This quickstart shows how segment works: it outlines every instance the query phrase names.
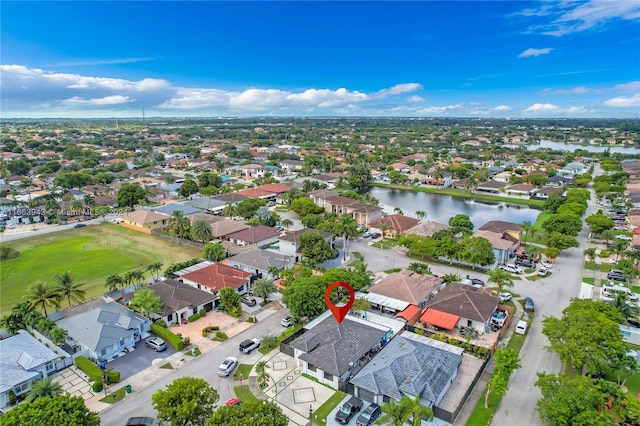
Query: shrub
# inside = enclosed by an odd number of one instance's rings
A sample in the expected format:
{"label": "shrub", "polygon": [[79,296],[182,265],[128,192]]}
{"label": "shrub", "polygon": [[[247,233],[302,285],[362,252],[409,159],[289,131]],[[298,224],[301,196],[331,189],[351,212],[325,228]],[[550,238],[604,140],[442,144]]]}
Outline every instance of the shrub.
{"label": "shrub", "polygon": [[103,389],[103,385],[102,381],[96,381],[92,386],[92,390],[97,393],[102,391]]}
{"label": "shrub", "polygon": [[160,318],[156,320],[153,323],[165,328],[167,327],[167,326],[166,322],[162,319]]}
{"label": "shrub", "polygon": [[228,313],[229,315],[235,318],[239,318],[241,315],[241,313],[236,311],[233,311]]}
{"label": "shrub", "polygon": [[111,384],[120,382],[120,378],[121,374],[119,371],[112,370],[107,372],[107,382]]}
{"label": "shrub", "polygon": [[200,315],[197,313],[188,317],[188,322],[193,322],[199,319],[200,319]]}
{"label": "shrub", "polygon": [[172,347],[178,351],[183,348],[183,342],[181,338],[167,329],[158,325],[154,323],[151,326],[151,331],[155,334],[169,343]]}
{"label": "shrub", "polygon": [[251,316],[247,318],[246,322],[253,323],[257,322],[255,316]]}
{"label": "shrub", "polygon": [[102,375],[102,370],[95,364],[87,358],[82,356],[78,356],[75,360],[76,366],[94,381],[101,381]]}
{"label": "shrub", "polygon": [[206,326],[202,331],[202,333],[203,337],[207,337],[209,333],[213,332],[211,331],[219,330],[219,326]]}
{"label": "shrub", "polygon": [[183,346],[189,346],[190,344],[190,337],[186,336],[188,337],[184,337],[182,341],[183,341]]}
{"label": "shrub", "polygon": [[206,316],[207,312],[203,309],[202,308],[199,312],[200,317],[202,317]]}

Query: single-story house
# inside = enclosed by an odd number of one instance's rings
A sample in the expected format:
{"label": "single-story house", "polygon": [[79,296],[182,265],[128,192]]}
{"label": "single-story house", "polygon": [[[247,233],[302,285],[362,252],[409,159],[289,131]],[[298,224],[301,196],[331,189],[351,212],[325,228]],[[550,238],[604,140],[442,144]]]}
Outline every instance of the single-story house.
{"label": "single-story house", "polygon": [[163,213],[158,213],[153,211],[140,209],[129,213],[120,218],[120,226],[130,229],[146,233],[151,234],[153,230],[159,230],[169,225],[169,220],[171,216]]}
{"label": "single-story house", "polygon": [[535,192],[536,188],[535,186],[528,184],[517,184],[508,186],[505,190],[508,194],[516,195],[525,196],[529,197]]}
{"label": "single-story house", "polygon": [[212,233],[212,237],[215,239],[225,240],[229,240],[229,236],[237,232],[249,229],[250,227],[245,220],[233,220],[225,218],[220,218],[221,220],[211,223]]}
{"label": "single-story house", "polygon": [[302,371],[334,389],[338,389],[340,382],[346,381],[361,359],[365,357],[370,351],[379,349],[386,341],[384,337],[388,337],[389,329],[348,315],[339,325],[332,315],[326,315],[319,321],[313,321],[305,326],[306,332],[288,344],[294,348],[294,357],[298,366],[302,366]]}
{"label": "single-story house", "polygon": [[136,343],[148,336],[151,320],[114,301],[110,301],[91,309],[58,320],[55,325],[68,331],[67,344],[73,348],[79,347],[82,355],[95,361],[108,360],[127,349],[133,349]]}
{"label": "single-story house", "polygon": [[216,296],[221,288],[225,287],[231,287],[241,295],[249,292],[251,280],[253,274],[225,264],[217,263],[213,263],[206,266],[195,269],[180,275],[177,280],[201,290],[209,292]]}
{"label": "single-story house", "polygon": [[378,404],[387,403],[391,400],[399,401],[405,395],[412,398],[419,394],[420,404],[431,409],[442,401],[457,375],[459,367],[463,359],[463,349],[458,347],[405,331],[392,339],[379,353],[350,380],[354,387],[354,395],[366,401]]}
{"label": "single-story house", "polygon": [[[190,285],[171,279],[161,280],[148,287],[162,301],[162,312],[159,314],[151,314],[153,319],[161,318],[169,325],[186,321],[188,317],[193,315],[201,310],[210,311],[214,308],[214,304],[216,297],[209,292],[200,290]],[[133,298],[135,293],[128,293],[123,296],[123,304],[128,305]]]}
{"label": "single-story house", "polygon": [[500,190],[506,186],[505,182],[491,181],[480,183],[476,186],[475,191],[480,192],[494,194],[498,194],[502,191]]}
{"label": "single-story house", "polygon": [[333,243],[334,235],[331,233],[319,230],[307,228],[304,228],[299,230],[287,232],[285,235],[279,237],[279,251],[288,256],[295,257],[296,261],[299,261],[300,251],[300,237],[305,234],[310,233],[314,233],[319,234],[333,248]]}
{"label": "single-story house", "polygon": [[194,207],[186,204],[178,203],[170,203],[157,207],[155,207],[151,210],[159,213],[163,213],[172,216],[175,211],[180,211],[185,218],[191,215],[200,211],[200,209]]}
{"label": "single-story house", "polygon": [[499,297],[492,294],[489,289],[479,288],[465,284],[453,282],[447,285],[427,304],[427,308],[418,322],[425,328],[450,330],[462,327],[472,327],[482,334],[488,329],[490,319],[499,303]]}
{"label": "single-story house", "polygon": [[398,236],[420,223],[418,219],[398,214],[393,214],[382,218],[369,224],[370,228],[373,228],[382,230],[381,226],[386,225],[385,235],[392,237]]}
{"label": "single-story house", "polygon": [[11,402],[10,393],[20,398],[31,390],[32,382],[48,376],[56,372],[55,364],[59,356],[30,334],[26,332],[22,332],[0,341],[0,409],[7,407]]}
{"label": "single-story house", "polygon": [[241,230],[227,235],[227,239],[235,245],[245,246],[254,245],[261,247],[268,246],[279,240],[280,233],[276,228],[260,225],[247,229]]}
{"label": "single-story house", "polygon": [[427,221],[418,224],[411,228],[406,231],[406,234],[415,234],[424,237],[431,237],[437,232],[441,230],[447,229],[450,227],[448,224],[444,224],[437,222],[431,221]]}
{"label": "single-story house", "polygon": [[227,259],[229,266],[254,274],[254,276],[271,280],[274,280],[276,277],[272,275],[269,269],[275,267],[281,270],[290,268],[294,263],[295,258],[276,251],[254,248],[233,256]]}

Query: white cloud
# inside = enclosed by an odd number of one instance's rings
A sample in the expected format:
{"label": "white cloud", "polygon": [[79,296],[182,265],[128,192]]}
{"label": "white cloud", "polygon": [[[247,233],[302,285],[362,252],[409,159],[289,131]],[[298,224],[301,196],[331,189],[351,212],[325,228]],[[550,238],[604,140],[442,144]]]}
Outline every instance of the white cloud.
{"label": "white cloud", "polygon": [[414,95],[405,98],[405,101],[409,103],[417,103],[424,102],[426,99],[418,95]]}
{"label": "white cloud", "polygon": [[500,105],[491,109],[492,111],[501,112],[506,111],[510,111],[512,108],[506,105]]}
{"label": "white cloud", "polygon": [[60,101],[64,104],[75,105],[99,106],[112,105],[119,105],[135,101],[128,96],[116,95],[112,96],[108,96],[101,98],[96,98],[86,99],[79,97],[73,97]]}
{"label": "white cloud", "polygon": [[525,9],[516,14],[531,20],[539,21],[529,26],[529,31],[560,37],[569,34],[598,28],[617,20],[627,20],[631,21],[640,19],[640,3],[635,0],[590,0],[588,1],[557,1],[547,2],[538,9]]}
{"label": "white cloud", "polygon": [[559,107],[555,105],[548,103],[535,103],[527,108],[522,112],[527,113],[554,113],[559,111]]}
{"label": "white cloud", "polygon": [[386,89],[383,89],[374,94],[374,97],[378,97],[383,98],[390,96],[414,92],[422,89],[424,87],[418,83],[405,83],[403,84],[398,84]]}
{"label": "white cloud", "polygon": [[534,57],[535,57],[548,54],[554,49],[550,48],[543,48],[539,49],[533,48],[529,48],[524,51],[518,55],[519,58]]}
{"label": "white cloud", "polygon": [[632,96],[621,96],[609,99],[604,102],[604,105],[610,107],[622,108],[623,107],[640,108],[640,92],[639,92]]}
{"label": "white cloud", "polygon": [[640,91],[640,81],[633,81],[628,83],[616,85],[613,88],[614,90],[633,93],[638,92]]}

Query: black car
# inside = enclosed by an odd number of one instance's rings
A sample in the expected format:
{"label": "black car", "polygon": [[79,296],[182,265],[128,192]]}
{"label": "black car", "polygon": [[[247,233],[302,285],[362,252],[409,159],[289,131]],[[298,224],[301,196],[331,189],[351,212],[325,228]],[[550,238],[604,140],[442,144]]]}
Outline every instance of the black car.
{"label": "black car", "polygon": [[160,420],[149,417],[130,417],[125,424],[125,426],[157,426],[161,425],[161,421]]}
{"label": "black car", "polygon": [[535,261],[528,259],[524,258],[517,258],[514,263],[517,265],[530,268],[535,269],[536,265]]}
{"label": "black car", "polygon": [[536,311],[535,310],[535,306],[532,298],[528,297],[525,297],[524,302],[524,310],[530,312]]}
{"label": "black car", "polygon": [[485,282],[479,279],[475,278],[471,278],[472,285],[475,286],[480,286],[484,287],[485,286]]}
{"label": "black car", "polygon": [[77,223],[79,224],[75,224],[74,227],[75,228],[87,227],[86,226],[88,225],[81,223]]}
{"label": "black car", "polygon": [[381,408],[376,403],[372,403],[357,417],[356,422],[356,426],[368,426],[373,424],[381,414]]}
{"label": "black car", "polygon": [[372,233],[371,236],[372,239],[380,238],[382,236],[381,234],[376,232],[377,233]]}
{"label": "black car", "polygon": [[594,373],[588,374],[588,376],[594,379],[601,379],[605,378],[605,372],[601,370]]}
{"label": "black car", "polygon": [[343,404],[335,415],[335,419],[338,423],[343,424],[348,424],[351,419],[355,414],[361,410],[363,404],[362,400],[356,397],[351,397],[348,401]]}

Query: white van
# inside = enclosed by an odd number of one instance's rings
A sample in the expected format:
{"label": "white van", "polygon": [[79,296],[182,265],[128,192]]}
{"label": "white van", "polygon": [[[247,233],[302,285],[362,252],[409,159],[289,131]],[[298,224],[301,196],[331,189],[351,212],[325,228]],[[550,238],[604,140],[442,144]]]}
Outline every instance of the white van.
{"label": "white van", "polygon": [[634,301],[638,301],[638,294],[635,293],[628,288],[624,286],[614,284],[612,281],[608,283],[603,285],[602,290],[602,296],[610,298],[614,298],[616,292],[623,292],[629,294],[628,299]]}
{"label": "white van", "polygon": [[528,327],[528,325],[527,321],[523,320],[520,320],[517,324],[515,329],[515,333],[524,335],[525,334]]}

